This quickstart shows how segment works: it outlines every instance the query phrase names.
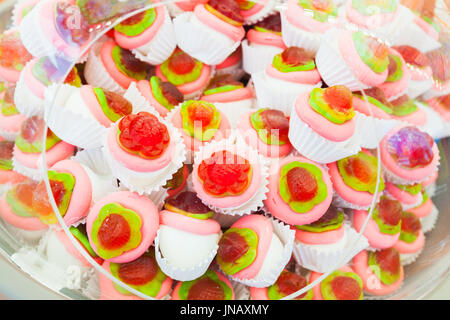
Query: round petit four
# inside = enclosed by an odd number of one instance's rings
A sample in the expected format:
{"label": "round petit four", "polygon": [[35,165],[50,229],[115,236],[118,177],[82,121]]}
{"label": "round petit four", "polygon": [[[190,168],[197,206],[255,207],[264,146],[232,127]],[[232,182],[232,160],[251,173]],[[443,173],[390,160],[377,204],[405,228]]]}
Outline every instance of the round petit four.
{"label": "round petit four", "polygon": [[423,200],[422,191],[422,184],[418,183],[411,185],[405,185],[397,184],[386,182],[386,186],[385,195],[400,202],[404,211],[415,207],[421,204]]}
{"label": "round petit four", "polygon": [[294,148],[304,156],[314,161],[321,163],[329,163],[349,156],[357,153],[360,149],[360,137],[356,130],[355,112],[353,106],[353,95],[347,87],[339,85],[324,89],[316,88],[311,91],[300,94],[296,100],[290,118],[289,139]]}
{"label": "round petit four", "polygon": [[237,126],[240,136],[245,140],[246,144],[257,149],[258,152],[265,157],[274,159],[286,157],[293,149],[288,137],[289,129],[289,119],[282,111],[278,110],[264,108],[258,110],[247,112],[242,112],[239,119]]}
{"label": "round petit four", "polygon": [[394,0],[380,1],[364,1],[352,0],[347,2],[345,9],[344,20],[353,24],[362,29],[375,30],[382,27],[386,28],[386,25],[392,24],[399,15],[400,8],[398,1]]}
{"label": "round petit four", "polygon": [[175,285],[174,289],[171,295],[171,300],[234,300],[235,296],[231,282],[222,273],[211,270],[207,270],[204,275],[194,280],[189,281],[179,282]]}
{"label": "round petit four", "polygon": [[439,161],[439,153],[436,145],[431,136],[412,126],[402,126],[391,129],[388,133],[382,140],[380,146],[380,155],[385,176],[386,181],[398,184],[414,184],[425,180],[436,172]]}
{"label": "round petit four", "polygon": [[150,246],[155,238],[159,223],[158,211],[156,207],[150,199],[131,192],[122,191],[109,194],[98,201],[92,206],[88,214],[86,222],[87,233],[91,247],[98,256],[110,262],[119,263],[123,263],[133,261],[142,255]]}
{"label": "round petit four", "polygon": [[180,92],[184,95],[185,100],[195,98],[201,95],[201,94],[208,84],[212,75],[212,70],[210,66],[192,57],[179,49],[176,49],[174,53],[165,61],[156,67],[156,75],[163,81],[167,81],[175,85]]}
{"label": "round petit four", "polygon": [[3,32],[0,36],[0,80],[13,83],[16,83],[19,79],[21,71],[23,70],[28,61],[30,61],[33,57],[22,44],[19,31],[15,28]]}
{"label": "round petit four", "polygon": [[274,284],[292,256],[293,231],[290,231],[288,226],[278,223],[274,220],[261,215],[252,214],[242,217],[224,232],[219,242],[219,248],[216,256],[216,260],[222,272],[235,281],[254,287],[267,287]]}
{"label": "round petit four", "polygon": [[[307,278],[301,275],[291,272],[287,270],[283,270],[277,280],[274,284],[268,287],[264,288],[260,288],[250,287],[250,295],[252,300],[280,300],[304,288],[309,284]],[[294,300],[311,300],[313,297],[313,290],[308,291],[292,299]]]}
{"label": "round petit four", "polygon": [[14,98],[15,86],[9,86],[5,90],[1,95],[0,102],[0,136],[9,141],[14,141],[17,136],[20,132],[22,123],[26,118],[26,116],[20,113],[17,109],[14,102]]}
{"label": "round petit four", "polygon": [[281,18],[279,13],[277,12],[258,22],[248,30],[246,37],[242,42],[243,60],[243,67],[246,72],[250,74],[262,71],[272,62],[274,56],[281,53],[286,47],[282,39],[281,26]]}
{"label": "round petit four", "polygon": [[187,12],[177,16],[174,20],[175,33],[178,45],[181,49],[193,57],[209,65],[216,65],[221,63],[233,52],[238,48],[245,35],[245,31],[242,25],[244,20],[240,12],[239,5],[233,0],[211,0],[205,4],[198,4],[192,12]]}
{"label": "round petit four", "polygon": [[392,107],[393,113],[391,114],[391,118],[397,120],[405,122],[417,126],[424,126],[427,121],[427,116],[426,112],[422,109],[418,107],[416,101],[412,100],[406,95],[403,95],[398,98],[394,100],[390,101],[390,106]]}
{"label": "round petit four", "polygon": [[179,133],[171,124],[148,112],[140,112],[136,114],[131,114],[122,118],[110,127],[105,133],[103,152],[106,160],[112,171],[112,175],[131,191],[135,191],[141,194],[159,190],[172,176],[182,165],[185,158],[185,151]]}
{"label": "round petit four", "polygon": [[[367,239],[371,247],[377,249],[383,249],[391,247],[396,243],[400,236],[401,226],[401,219],[403,210],[401,204],[396,200],[392,200],[382,195],[379,202],[375,207],[364,231],[363,234]],[[352,219],[354,228],[358,232],[360,232],[365,224],[370,212],[363,210],[354,210]]]}
{"label": "round petit four", "polygon": [[362,250],[353,260],[353,270],[359,275],[362,280],[364,285],[363,287],[365,293],[376,296],[383,296],[388,295],[396,291],[402,284],[404,277],[404,271],[401,264],[399,252],[393,248],[389,248],[377,251],[370,251]]}
{"label": "round petit four", "polygon": [[[154,248],[150,249],[134,260],[126,262],[117,262],[105,261],[102,266],[106,270],[114,277],[118,279],[133,289],[148,297],[152,297],[156,299],[164,299],[169,293],[172,286],[173,280],[162,272],[157,263]],[[100,289],[101,293],[100,300],[141,300],[142,298],[135,295],[109,279],[104,275],[100,273],[99,278]]]}
{"label": "round petit four", "polygon": [[[357,273],[349,266],[345,266],[334,271],[312,289],[313,293],[312,300],[363,300],[364,296],[363,289],[363,281]],[[309,279],[311,283],[317,280],[323,274],[315,272],[312,272]]]}
{"label": "round petit four", "polygon": [[[20,134],[16,137],[13,155],[13,159],[14,170],[31,178],[40,179],[41,175],[40,168],[45,164],[47,168],[52,166],[57,162],[61,160],[66,159],[72,155],[74,151],[74,146],[67,143],[58,138],[51,130],[47,129],[45,146],[42,145],[44,135],[45,121],[36,116],[33,116],[23,121]],[[44,164],[41,156],[44,148],[46,155]]]}
{"label": "round petit four", "polygon": [[160,225],[157,238],[155,240],[156,258],[160,267],[164,273],[176,280],[184,281],[193,280],[204,274],[216,254],[221,233],[221,227],[215,220],[211,219],[214,212],[201,202],[194,192],[187,191],[180,194],[175,198],[171,198],[166,202],[165,209],[160,212]]}
{"label": "round petit four", "polygon": [[328,30],[337,26],[337,14],[338,12],[333,0],[323,1],[301,0],[288,0],[286,9],[281,14],[283,42],[288,46],[295,46],[302,47],[313,52],[317,52],[321,43],[324,33]]}
{"label": "round petit four", "polygon": [[172,21],[165,6],[160,5],[142,12],[118,24],[114,28],[114,36],[115,40],[120,47],[130,50],[135,54],[137,58],[153,65],[159,64],[165,61],[172,53],[176,46],[175,36]]}
{"label": "round petit four", "polygon": [[396,99],[406,93],[409,84],[410,74],[409,70],[401,54],[390,47],[388,57],[389,61],[388,70],[388,74],[387,78],[384,83],[380,84],[379,88],[383,90],[386,97],[389,101]]}
{"label": "round petit four", "polygon": [[400,253],[400,257],[402,265],[407,265],[415,261],[415,260],[419,255],[424,246],[425,240],[420,220],[416,215],[407,211],[402,212],[401,225],[401,231],[399,240],[395,243],[393,247]]}

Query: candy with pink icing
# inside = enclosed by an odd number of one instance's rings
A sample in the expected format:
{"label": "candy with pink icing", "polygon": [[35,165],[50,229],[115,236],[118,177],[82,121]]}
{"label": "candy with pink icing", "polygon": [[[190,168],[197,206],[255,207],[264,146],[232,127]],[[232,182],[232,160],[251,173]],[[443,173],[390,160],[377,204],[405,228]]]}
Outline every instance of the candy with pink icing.
{"label": "candy with pink icing", "polygon": [[387,99],[385,94],[383,90],[378,87],[374,87],[361,91],[355,92],[353,95],[353,106],[355,110],[367,116],[373,117],[375,118],[388,120],[391,119],[391,115],[393,112],[391,103]]}
{"label": "candy with pink icing", "polygon": [[387,182],[386,185],[386,194],[390,197],[397,200],[401,203],[404,210],[406,210],[417,206],[421,204],[423,199],[422,192],[422,185],[418,183],[419,184],[408,185],[404,185]]}
{"label": "candy with pink icing", "polygon": [[240,13],[244,19],[244,25],[252,25],[260,21],[266,17],[276,12],[276,8],[277,2],[274,0],[264,0],[256,2],[252,1],[240,0],[235,0],[239,5],[240,9]]}
{"label": "candy with pink icing", "polygon": [[438,112],[446,123],[450,122],[450,94],[446,95],[431,99],[427,101],[430,106],[437,112]]}
{"label": "candy with pink icing", "polygon": [[158,210],[149,198],[127,191],[121,191],[109,194],[98,201],[93,205],[89,211],[86,222],[87,232],[90,244],[95,253],[107,261],[117,263],[123,263],[133,261],[142,255],[152,243],[155,237],[159,224]]}
{"label": "candy with pink icing", "polygon": [[356,0],[348,1],[345,10],[345,16],[346,20],[361,28],[368,29],[375,29],[386,25],[392,23],[399,13],[399,4],[394,0],[381,1],[365,0],[360,1]]}
{"label": "candy with pink icing", "polygon": [[433,209],[433,204],[432,200],[425,191],[422,191],[422,201],[416,206],[408,209],[407,211],[414,214],[419,218],[423,218],[428,216],[432,213]]}
{"label": "candy with pink icing", "polygon": [[311,223],[320,219],[327,211],[330,206],[332,199],[332,186],[330,178],[327,172],[320,166],[314,162],[303,157],[295,156],[290,156],[283,159],[278,163],[274,163],[270,168],[269,185],[269,190],[265,204],[273,216],[291,225],[303,225]]}
{"label": "candy with pink icing", "polygon": [[390,118],[406,122],[416,126],[424,126],[427,121],[427,116],[426,112],[422,109],[418,107],[415,101],[410,99],[407,95],[403,95],[394,100],[390,101],[392,108],[393,112]]}
{"label": "candy with pink icing", "polygon": [[390,47],[388,56],[389,60],[388,71],[388,76],[385,82],[378,87],[383,90],[385,95],[388,100],[392,100],[397,98],[405,93],[409,85],[410,73],[406,63],[402,57],[402,55],[396,51]]}
{"label": "candy with pink icing", "polygon": [[410,263],[412,261],[410,259],[406,259],[412,256],[415,257],[419,254],[423,247],[425,242],[425,238],[422,229],[420,218],[415,215],[415,214],[408,211],[402,212],[402,225],[401,232],[399,240],[395,243],[393,247],[399,252],[401,256],[402,262]]}
{"label": "candy with pink icing", "polygon": [[12,161],[14,145],[15,145],[13,141],[0,141],[0,184],[5,185],[14,185],[24,181],[26,177],[19,173],[13,170],[13,163]]}
{"label": "candy with pink icing", "polygon": [[7,140],[14,140],[19,133],[21,128],[22,123],[27,117],[19,112],[16,107],[14,101],[15,86],[8,86],[4,92],[0,93],[0,135]]}
{"label": "candy with pink icing", "polygon": [[27,50],[23,45],[21,41],[19,32],[17,28],[13,28],[4,32],[0,36],[0,80],[14,83],[18,81],[20,76],[20,73],[24,68],[28,61],[30,61],[33,57]]}
{"label": "candy with pink icing", "polygon": [[215,66],[215,74],[218,75],[230,74],[237,80],[243,77],[245,73],[242,69],[242,62],[243,58],[242,47],[240,46],[221,63]]}

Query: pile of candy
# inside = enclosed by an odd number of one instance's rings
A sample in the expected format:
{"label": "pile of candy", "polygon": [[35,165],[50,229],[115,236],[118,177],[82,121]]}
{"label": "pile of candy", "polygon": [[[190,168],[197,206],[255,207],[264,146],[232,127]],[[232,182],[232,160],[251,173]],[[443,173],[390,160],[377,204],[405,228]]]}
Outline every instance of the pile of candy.
{"label": "pile of candy", "polygon": [[[0,119],[0,181],[2,185],[0,215],[7,229],[28,248],[39,247],[47,262],[65,269],[76,266],[85,273],[92,297],[103,299],[234,299],[356,299],[389,295],[401,287],[404,278],[403,267],[415,261],[424,246],[426,233],[432,231],[439,214],[432,200],[438,175],[439,153],[435,140],[450,135],[450,94],[449,57],[442,54],[438,26],[396,1],[270,0],[191,0],[146,7],[152,1],[54,0],[19,0],[9,29],[0,35],[0,78],[3,82]],[[96,39],[97,33],[119,16],[124,18],[109,32]],[[83,254],[59,224],[56,207]],[[300,295],[289,296],[318,279],[323,281]],[[42,172],[46,172],[54,199],[49,199]],[[87,261],[94,259],[105,270],[99,272]],[[124,16],[137,8],[142,8],[138,14]]]}

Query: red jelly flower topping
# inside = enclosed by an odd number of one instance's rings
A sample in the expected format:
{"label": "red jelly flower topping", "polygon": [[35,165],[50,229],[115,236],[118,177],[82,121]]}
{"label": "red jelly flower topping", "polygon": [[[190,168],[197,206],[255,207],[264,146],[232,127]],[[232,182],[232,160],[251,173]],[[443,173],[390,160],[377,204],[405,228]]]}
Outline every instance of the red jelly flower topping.
{"label": "red jelly flower topping", "polygon": [[324,89],[323,96],[324,100],[328,103],[331,108],[341,113],[345,113],[349,112],[352,108],[353,96],[351,91],[346,86],[338,85]]}
{"label": "red jelly flower topping", "polygon": [[[296,292],[304,287],[308,284],[306,278],[300,275],[290,272],[282,272],[278,279],[277,278],[276,284],[280,293],[281,293],[285,296],[287,296],[295,292]],[[306,296],[307,292],[306,292],[296,297],[296,299],[300,299]]]}
{"label": "red jelly flower topping", "polygon": [[104,94],[108,105],[117,115],[123,116],[131,114],[133,110],[132,104],[129,101],[118,94],[110,91],[104,90]]}
{"label": "red jelly flower topping", "polygon": [[16,196],[19,201],[29,207],[32,207],[33,203],[33,195],[36,188],[38,184],[39,183],[33,180],[27,180],[27,181],[16,186],[15,191]]}
{"label": "red jelly flower topping", "polygon": [[434,50],[436,51],[428,52],[426,56],[429,58],[431,69],[432,67],[433,78],[438,81],[443,82],[447,81],[450,77],[450,60],[446,53],[445,53],[441,51],[438,51]]}
{"label": "red jelly flower topping", "polygon": [[289,190],[294,200],[302,202],[307,202],[314,198],[317,194],[318,186],[317,182],[315,178],[307,169],[300,167],[295,167],[288,172],[286,177]]}
{"label": "red jelly flower topping", "polygon": [[379,265],[381,269],[388,272],[392,274],[398,274],[400,271],[401,264],[400,263],[400,257],[399,253],[396,249],[392,248],[387,248],[389,249],[386,249],[375,251],[375,256],[377,264]]}
{"label": "red jelly flower topping", "polygon": [[[44,216],[48,215],[53,214],[53,210],[49,201],[47,190],[44,182],[40,182],[35,189],[33,194],[32,205],[35,211],[39,215]],[[52,192],[53,197],[57,206],[60,206],[64,198],[66,191],[64,184],[61,181],[49,180]]]}
{"label": "red jelly flower topping", "polygon": [[387,150],[392,157],[396,160],[398,164],[404,167],[412,169],[418,167],[424,167],[428,165],[433,161],[434,155],[432,147],[433,147],[433,138],[428,134],[412,126],[408,126],[401,129],[388,139]]}
{"label": "red jelly flower topping", "polygon": [[167,127],[157,119],[157,117],[147,112],[140,112],[137,114],[131,114],[124,117],[119,123],[119,131],[120,129],[119,140],[120,144],[127,150],[133,153],[138,153],[144,157],[149,158],[155,158],[160,156],[165,151],[169,144],[170,138]]}
{"label": "red jelly flower topping", "polygon": [[379,215],[385,223],[392,226],[396,226],[400,221],[402,216],[402,207],[399,201],[390,199],[386,197],[381,197],[378,206]]}
{"label": "red jelly flower topping", "polygon": [[170,57],[169,63],[169,67],[174,73],[182,75],[183,74],[187,74],[191,72],[194,68],[196,64],[196,63],[195,59],[190,56],[186,53],[181,51],[182,50],[178,50],[177,52]]}
{"label": "red jelly flower topping", "polygon": [[375,38],[368,35],[367,40],[367,44],[369,48],[374,55],[376,57],[382,60],[388,57],[389,51],[387,46],[383,44]]}
{"label": "red jelly flower topping", "polygon": [[337,276],[332,280],[330,284],[334,294],[338,300],[359,300],[361,293],[361,289],[358,281],[350,277],[344,276]]}
{"label": "red jelly flower topping", "polygon": [[21,42],[20,37],[18,32],[12,32],[0,36],[0,66],[7,68],[15,68],[19,66],[22,67],[18,69],[22,69],[28,61],[34,58],[26,49]]}
{"label": "red jelly flower topping", "polygon": [[237,195],[245,191],[250,183],[250,179],[249,175],[251,168],[251,166],[247,160],[237,155],[232,154],[228,151],[215,152],[210,158],[203,160],[198,169],[198,174],[203,183],[203,187],[206,192],[213,195],[218,196],[226,194],[233,195]]}
{"label": "red jelly flower topping", "polygon": [[130,26],[135,25],[141,22],[145,16],[146,15],[146,11],[143,11],[121,22],[121,26],[122,25]]}
{"label": "red jelly flower topping", "polygon": [[350,176],[354,176],[355,177],[362,182],[366,183],[370,182],[372,177],[372,173],[371,169],[366,162],[358,158],[352,157],[354,158],[349,158],[346,163],[345,169],[346,173]]}
{"label": "red jelly flower topping", "polygon": [[4,160],[8,160],[12,159],[13,155],[13,151],[15,143],[11,141],[1,141],[0,144],[0,159]]}
{"label": "red jelly flower topping", "polygon": [[211,109],[204,105],[203,103],[199,102],[194,102],[189,105],[188,110],[189,117],[194,124],[197,122],[203,128],[207,127],[211,122],[214,116],[214,110]]}
{"label": "red jelly flower topping", "polygon": [[185,191],[181,193],[175,198],[170,198],[167,203],[174,207],[189,213],[207,213],[211,211],[204,203],[200,200],[195,192]]}
{"label": "red jelly flower topping", "polygon": [[112,250],[120,248],[126,244],[130,238],[131,232],[129,224],[123,216],[118,214],[110,214],[102,223],[98,231],[98,237],[99,241],[103,248],[110,250]]}
{"label": "red jelly flower topping", "polygon": [[208,277],[206,277],[196,281],[191,287],[187,296],[187,300],[224,300],[225,296],[224,290],[219,283]]}
{"label": "red jelly flower topping", "polygon": [[428,66],[430,65],[430,61],[427,57],[414,47],[406,45],[401,45],[403,46],[396,46],[392,48],[394,49],[401,54],[406,63],[412,64],[419,67],[423,67]]}
{"label": "red jelly flower topping", "polygon": [[144,255],[139,258],[131,262],[125,263],[120,264],[118,271],[119,278],[126,283],[130,285],[138,286],[143,285],[149,282],[154,279],[158,272],[158,266],[155,259],[152,256]]}
{"label": "red jelly flower topping", "polygon": [[249,246],[244,236],[243,236],[236,232],[228,232],[220,239],[219,243],[219,247],[217,253],[221,260],[225,262],[231,263],[236,261],[240,258],[245,255],[249,248]]}
{"label": "red jelly flower topping", "polygon": [[238,4],[235,0],[209,0],[208,4],[216,10],[228,18],[234,21],[239,23],[243,23],[244,19],[241,14],[240,8]]}
{"label": "red jelly flower topping", "polygon": [[404,212],[401,219],[401,230],[410,234],[413,234],[417,236],[422,229],[421,223],[419,218],[414,214],[409,212]]}
{"label": "red jelly flower topping", "polygon": [[289,125],[289,119],[285,116],[283,112],[278,110],[272,109],[267,109],[260,113],[261,120],[262,120],[265,128],[270,133],[274,134],[273,131],[278,130],[279,140],[282,141],[288,141]]}
{"label": "red jelly flower topping", "polygon": [[281,32],[281,17],[279,12],[276,13],[271,15],[267,17],[261,21],[256,24],[256,26],[275,32]]}
{"label": "red jelly flower topping", "polygon": [[297,47],[289,47],[282,52],[281,56],[284,63],[288,65],[294,66],[298,66],[303,65],[307,63],[312,60],[312,58],[311,54],[306,51],[305,49]]}

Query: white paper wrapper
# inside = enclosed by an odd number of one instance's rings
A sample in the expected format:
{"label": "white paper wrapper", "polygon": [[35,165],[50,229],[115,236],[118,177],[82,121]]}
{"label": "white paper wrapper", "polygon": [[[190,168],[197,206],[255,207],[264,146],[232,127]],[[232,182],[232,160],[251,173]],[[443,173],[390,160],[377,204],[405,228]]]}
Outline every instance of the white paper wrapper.
{"label": "white paper wrapper", "polygon": [[222,228],[227,228],[231,227],[232,224],[241,218],[241,216],[235,215],[235,216],[224,214],[218,213],[214,213],[212,219],[218,222]]}
{"label": "white paper wrapper", "polygon": [[4,138],[7,141],[15,141],[16,137],[19,135],[19,132],[10,132],[0,129],[0,137]]}
{"label": "white paper wrapper", "polygon": [[[13,156],[12,160],[13,164],[13,170],[29,178],[34,180],[39,181],[42,179],[42,173],[41,169],[35,168],[31,168],[26,166],[21,163]],[[41,163],[41,161],[38,162]]]}
{"label": "white paper wrapper", "polygon": [[99,53],[102,44],[103,43],[99,42],[94,44],[90,50],[84,71],[84,76],[88,84],[92,85],[94,87],[98,87],[123,95],[126,90],[119,85],[109,74],[103,65]]}
{"label": "white paper wrapper", "polygon": [[[358,233],[348,224],[344,224],[345,231],[344,236],[341,240],[334,244],[320,245],[313,245],[303,244],[298,241],[295,241],[293,252],[296,260],[300,265],[307,269],[322,273],[337,269],[348,263],[355,255],[369,246],[368,240],[362,235],[358,238]],[[335,264],[340,263],[340,266]]]}
{"label": "white paper wrapper", "polygon": [[20,78],[16,85],[14,96],[14,102],[18,111],[28,117],[36,115],[43,116],[44,112],[44,100],[36,96],[27,86],[24,78],[25,76],[24,72],[21,72]]}
{"label": "white paper wrapper", "polygon": [[243,215],[250,214],[254,211],[256,211],[263,206],[263,202],[266,198],[266,194],[268,191],[268,165],[263,158],[263,157],[258,154],[257,151],[246,145],[240,141],[235,142],[235,138],[233,136],[228,139],[224,139],[218,142],[214,141],[203,146],[195,154],[194,159],[194,163],[201,163],[202,160],[210,157],[215,152],[223,150],[227,150],[233,153],[241,156],[248,160],[251,164],[257,162],[260,167],[261,180],[259,189],[256,192],[247,202],[241,204],[236,207],[228,207],[224,208],[218,207],[201,198],[200,194],[198,195],[202,202],[215,212],[223,214],[242,216]]}
{"label": "white paper wrapper", "polygon": [[151,193],[147,195],[148,199],[149,197],[155,205],[158,209],[158,210],[162,210],[163,207],[165,203],[165,201],[168,197],[168,194],[166,189],[162,188],[160,190],[151,192]]}
{"label": "white paper wrapper", "polygon": [[426,114],[426,123],[418,128],[426,132],[434,139],[439,139],[445,137],[446,132],[445,131],[445,125],[442,117],[434,110],[430,107],[423,104],[416,100],[415,102],[419,109],[423,110]]}
{"label": "white paper wrapper", "polygon": [[434,79],[434,86],[436,86],[442,89],[438,90],[433,87],[431,88],[423,94],[422,99],[424,100],[428,100],[433,98],[450,94],[450,84],[449,86],[448,84],[446,89],[441,86],[443,85],[438,84]]}
{"label": "white paper wrapper", "polygon": [[297,112],[293,111],[291,115],[290,122],[289,139],[294,148],[302,155],[316,162],[323,163],[330,163],[357,153],[360,151],[361,140],[360,136],[356,133],[349,139],[341,142],[334,142],[324,138],[315,132],[305,123],[298,117]]}
{"label": "white paper wrapper", "polygon": [[50,129],[61,139],[66,142],[84,149],[95,149],[102,146],[102,137],[107,129],[97,121],[93,116],[89,117],[72,111],[64,107],[67,100],[73,92],[80,89],[69,85],[53,85],[47,88],[45,95],[45,118]]}
{"label": "white paper wrapper", "polygon": [[437,207],[433,204],[433,207],[431,212],[428,216],[421,218],[420,219],[422,227],[422,231],[423,233],[427,233],[433,230],[438,219],[439,215],[439,211]]}
{"label": "white paper wrapper", "polygon": [[279,54],[284,50],[278,47],[263,45],[253,44],[249,45],[248,40],[243,40],[242,42],[243,64],[243,68],[247,73],[252,74],[257,72],[264,71],[267,65],[271,63],[275,55]]}
{"label": "white paper wrapper", "polygon": [[247,112],[252,111],[253,107],[255,104],[255,99],[251,98],[252,99],[247,99],[239,101],[224,103],[215,102],[214,104],[226,117],[229,121],[232,128],[236,128],[240,115]]}
{"label": "white paper wrapper", "polygon": [[315,61],[318,70],[322,78],[328,86],[343,85],[348,87],[352,91],[359,91],[371,87],[363,83],[356,78],[344,60],[339,50],[337,43],[341,31],[338,29],[331,29],[325,33],[323,40],[317,52]]}
{"label": "white paper wrapper", "polygon": [[151,113],[151,114],[155,115],[159,115],[158,111],[156,111],[155,107],[151,105],[149,101],[145,99],[145,98],[140,92],[137,88],[136,83],[131,83],[131,84],[123,96],[126,99],[132,104],[133,108],[132,114],[136,114],[142,111]]}
{"label": "white paper wrapper", "polygon": [[367,116],[364,114],[356,112],[357,116],[357,123],[356,132],[360,133],[361,139],[361,147],[370,149],[374,149],[378,147],[379,143],[382,139],[391,129],[400,124],[400,122],[396,120],[390,120],[380,119],[373,117]]}
{"label": "white paper wrapper", "polygon": [[71,159],[76,161],[81,164],[86,166],[94,172],[100,175],[107,176],[112,174],[107,162],[106,161],[101,148],[97,148],[99,149],[84,150],[77,152],[77,154],[71,158]]}
{"label": "white paper wrapper", "polygon": [[287,21],[285,10],[281,11],[281,16],[282,32],[283,40],[287,47],[293,46],[302,48],[308,51],[315,53],[318,51],[321,44],[323,38],[323,34],[319,33],[310,32],[296,27]]}
{"label": "white paper wrapper", "polygon": [[411,204],[406,204],[397,199],[386,189],[384,191],[384,195],[389,198],[395,200],[399,201],[401,203],[402,207],[403,210],[406,211],[410,209],[414,208],[421,204],[423,202],[423,198],[422,193],[419,193],[419,195],[418,199],[415,203]]}
{"label": "white paper wrapper", "polygon": [[291,114],[295,102],[299,95],[304,92],[308,92],[317,87],[320,88],[322,84],[322,81],[315,85],[293,83],[273,78],[269,76],[263,71],[252,74],[253,82],[256,94],[257,102],[257,106],[260,108],[269,108],[279,110],[283,112],[287,115]]}
{"label": "white paper wrapper", "polygon": [[277,10],[277,6],[279,6],[282,0],[270,0],[265,4],[263,9],[257,13],[249,17],[245,18],[244,23],[244,25],[252,25],[257,23],[263,20],[270,15],[275,13]]}
{"label": "white paper wrapper", "polygon": [[176,17],[173,21],[176,38],[179,47],[191,56],[209,65],[216,65],[221,63],[239,47],[241,41],[234,42],[224,35],[201,23],[192,12],[186,12]]}
{"label": "white paper wrapper", "polygon": [[[175,146],[172,160],[167,167],[166,167],[154,172],[139,172],[128,169],[113,158],[108,147],[107,140],[107,133],[104,135],[103,140],[104,145],[102,149],[104,157],[110,168],[112,173],[112,176],[120,180],[120,183],[131,191],[140,194],[148,194],[161,189],[172,176],[183,164],[186,158],[186,152],[180,133],[169,123],[158,116],[156,117],[167,126],[171,139],[171,143],[175,143]],[[110,130],[115,130],[117,124],[113,124]]]}
{"label": "white paper wrapper", "polygon": [[437,188],[437,186],[435,182],[430,184],[426,186],[425,187],[425,191],[428,195],[429,197],[433,197],[435,195]]}
{"label": "white paper wrapper", "polygon": [[158,230],[157,235],[155,239],[155,254],[158,265],[164,273],[174,280],[183,281],[188,281],[193,280],[201,276],[206,272],[217,253],[218,245],[216,245],[215,249],[210,252],[207,257],[197,265],[191,268],[179,268],[175,266],[170,264],[167,259],[162,256],[160,250],[160,241],[159,237],[160,233],[160,230]]}
{"label": "white paper wrapper", "polygon": [[400,258],[402,266],[405,266],[413,263],[419,256],[422,253],[423,249],[420,250],[420,251],[413,253],[404,254],[400,254]]}
{"label": "white paper wrapper", "polygon": [[406,93],[411,99],[414,99],[431,89],[432,85],[433,84],[431,79],[424,80],[420,81],[410,79]]}
{"label": "white paper wrapper", "polygon": [[[39,243],[40,239],[44,237],[48,230],[49,229],[35,230],[31,231],[22,229],[12,225],[4,221],[0,217],[0,229],[4,235],[5,232],[9,233],[12,238],[16,241],[20,243],[24,246],[34,246]],[[7,230],[3,230],[3,228],[6,229]]]}
{"label": "white paper wrapper", "polygon": [[[428,179],[433,173],[426,177],[420,180],[408,180],[401,178],[396,175],[382,164],[382,170],[384,177],[385,180],[394,184],[407,185],[411,185],[415,184],[420,183]],[[435,171],[437,171],[439,166],[439,164],[435,169]]]}
{"label": "white paper wrapper", "polygon": [[[342,198],[339,194],[334,191],[333,192],[333,196],[332,205],[339,208],[347,208],[357,210],[365,210],[367,211],[371,206],[370,204],[366,206],[361,206],[347,201]],[[375,204],[379,202],[379,196],[378,198]]]}
{"label": "white paper wrapper", "polygon": [[[232,280],[246,285],[252,287],[262,288],[263,287],[267,287],[275,283],[281,273],[290,260],[292,255],[294,245],[295,235],[295,231],[290,229],[290,226],[285,224],[282,222],[273,218],[269,218],[272,222],[274,234],[278,237],[281,242],[283,246],[283,250],[280,257],[279,261],[274,261],[270,259],[267,259],[268,263],[272,262],[273,264],[272,268],[267,272],[263,274],[258,274],[255,278],[251,279],[239,279],[232,276],[227,276]],[[268,256],[270,253],[268,251]]]}

